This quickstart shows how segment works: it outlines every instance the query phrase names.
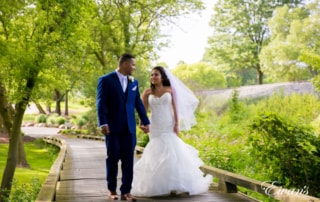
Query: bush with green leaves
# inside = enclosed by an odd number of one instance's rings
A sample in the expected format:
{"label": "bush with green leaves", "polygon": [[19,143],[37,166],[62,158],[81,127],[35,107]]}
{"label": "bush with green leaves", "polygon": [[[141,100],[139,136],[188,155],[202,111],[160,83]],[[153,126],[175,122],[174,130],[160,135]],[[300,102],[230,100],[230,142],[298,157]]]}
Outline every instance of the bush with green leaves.
{"label": "bush with green leaves", "polygon": [[83,118],[81,118],[77,120],[77,125],[79,129],[80,127],[80,129],[86,124],[87,120]]}
{"label": "bush with green leaves", "polygon": [[60,125],[65,124],[66,120],[66,118],[61,116],[57,117],[56,120],[57,124],[59,124]]}
{"label": "bush with green leaves", "polygon": [[52,116],[49,116],[47,119],[47,123],[54,125],[58,122],[56,122],[56,117]]}
{"label": "bush with green leaves", "polygon": [[16,181],[13,182],[13,187],[14,187],[10,196],[10,201],[31,201],[35,201],[40,190],[42,186],[42,184],[40,180],[36,178],[34,178],[31,183],[26,184],[22,184],[18,186]]}
{"label": "bush with green leaves", "polygon": [[251,152],[258,161],[260,165],[269,175],[271,180],[282,182],[285,187],[290,188],[302,189],[303,187],[307,186],[310,195],[316,196],[320,194],[319,186],[320,172],[320,139],[316,137],[311,127],[304,125],[301,121],[279,115],[273,112],[267,112],[261,114],[255,118],[250,126],[250,130],[251,134],[248,140],[252,148]]}
{"label": "bush with green leaves", "polygon": [[93,135],[98,136],[103,134],[100,132],[100,128],[98,126],[97,119],[96,110],[91,110],[86,113],[87,114],[82,115],[82,119],[86,120],[85,125],[86,123],[86,128],[87,128],[89,132],[90,130],[90,135]]}
{"label": "bush with green leaves", "polygon": [[38,123],[46,123],[47,119],[47,116],[44,114],[40,114],[35,117],[35,122]]}
{"label": "bush with green leaves", "polygon": [[149,140],[149,135],[147,134],[142,134],[138,136],[137,139],[137,145],[143,147],[144,147],[148,144]]}

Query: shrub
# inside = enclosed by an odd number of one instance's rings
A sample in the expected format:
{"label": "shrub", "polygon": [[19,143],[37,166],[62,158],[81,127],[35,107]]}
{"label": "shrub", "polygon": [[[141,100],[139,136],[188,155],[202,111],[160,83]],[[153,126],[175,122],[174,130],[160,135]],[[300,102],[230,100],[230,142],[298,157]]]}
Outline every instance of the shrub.
{"label": "shrub", "polygon": [[301,121],[292,120],[272,112],[264,113],[254,119],[250,127],[252,134],[250,135],[249,142],[252,147],[252,154],[257,157],[261,165],[269,174],[272,180],[280,181],[290,188],[303,188],[304,186],[308,186],[309,193],[315,196],[319,194],[318,181],[320,178],[319,165],[320,167],[320,139],[315,136],[312,130],[309,126],[301,124]]}
{"label": "shrub", "polygon": [[86,114],[81,117],[85,120],[86,120],[86,127],[90,132],[91,135],[102,135],[98,126],[97,119],[96,110],[91,110],[86,113]]}
{"label": "shrub", "polygon": [[81,128],[85,125],[87,121],[85,119],[81,118],[79,120],[78,118],[77,125],[80,129]]}
{"label": "shrub", "polygon": [[39,114],[39,115],[35,117],[35,122],[38,123],[46,123],[47,118],[45,114]]}
{"label": "shrub", "polygon": [[55,117],[51,116],[50,115],[47,119],[47,123],[49,123],[53,125],[55,125],[57,122]]}
{"label": "shrub", "polygon": [[13,186],[14,188],[11,193],[10,196],[10,201],[35,201],[40,190],[42,185],[40,180],[36,178],[33,178],[31,183],[29,184],[23,184],[18,186],[16,181],[13,182],[14,186]]}
{"label": "shrub", "polygon": [[148,144],[149,140],[149,135],[147,134],[142,134],[138,137],[137,144],[138,145],[142,147],[144,147]]}
{"label": "shrub", "polygon": [[60,125],[65,123],[66,122],[66,118],[61,116],[59,116],[58,118],[57,116],[56,122]]}

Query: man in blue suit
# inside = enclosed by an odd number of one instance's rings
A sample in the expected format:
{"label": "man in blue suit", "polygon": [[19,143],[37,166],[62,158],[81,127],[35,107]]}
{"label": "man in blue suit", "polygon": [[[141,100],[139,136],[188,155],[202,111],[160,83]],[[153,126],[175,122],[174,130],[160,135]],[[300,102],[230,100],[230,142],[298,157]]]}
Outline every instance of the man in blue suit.
{"label": "man in blue suit", "polygon": [[145,133],[149,133],[149,126],[150,122],[147,116],[146,111],[141,100],[138,85],[138,81],[131,76],[135,69],[135,57],[127,52],[120,57],[118,64],[118,68],[114,71],[99,78],[97,89],[97,96],[96,100],[98,117],[98,123],[104,136],[107,150],[106,166],[107,182],[107,186],[110,192],[109,198],[117,201],[118,197],[116,190],[117,186],[118,163],[120,159],[121,163],[122,177],[122,184],[120,188],[121,194],[121,200],[132,201],[136,201],[136,198],[130,194],[133,177],[134,151],[136,144],[136,131],[135,110],[137,111],[142,124],[140,127]]}

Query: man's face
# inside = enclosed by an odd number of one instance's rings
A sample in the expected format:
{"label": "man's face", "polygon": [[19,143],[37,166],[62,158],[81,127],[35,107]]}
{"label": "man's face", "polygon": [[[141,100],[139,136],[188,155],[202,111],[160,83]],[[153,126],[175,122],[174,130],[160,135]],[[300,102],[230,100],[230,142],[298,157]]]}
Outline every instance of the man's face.
{"label": "man's face", "polygon": [[135,59],[131,59],[131,60],[124,62],[123,67],[123,73],[126,75],[132,75],[135,70]]}

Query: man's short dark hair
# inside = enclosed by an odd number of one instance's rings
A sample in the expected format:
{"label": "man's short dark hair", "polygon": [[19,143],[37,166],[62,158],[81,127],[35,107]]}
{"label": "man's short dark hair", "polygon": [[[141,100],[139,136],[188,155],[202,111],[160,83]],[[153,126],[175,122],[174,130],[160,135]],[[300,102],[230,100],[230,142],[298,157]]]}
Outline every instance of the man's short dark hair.
{"label": "man's short dark hair", "polygon": [[128,53],[125,53],[121,55],[119,59],[119,64],[123,64],[122,63],[130,60],[135,58],[132,54]]}

